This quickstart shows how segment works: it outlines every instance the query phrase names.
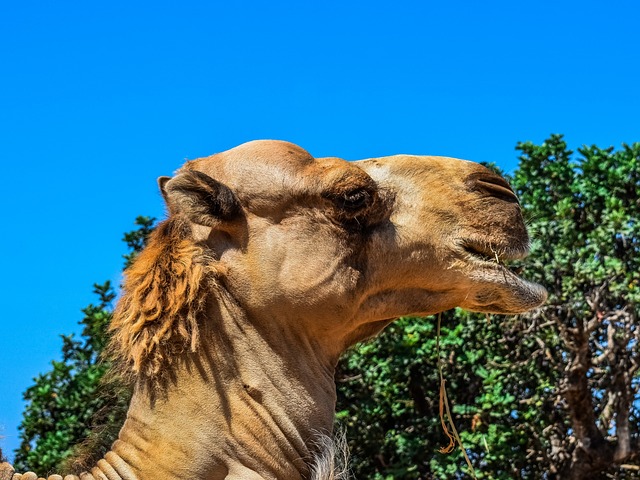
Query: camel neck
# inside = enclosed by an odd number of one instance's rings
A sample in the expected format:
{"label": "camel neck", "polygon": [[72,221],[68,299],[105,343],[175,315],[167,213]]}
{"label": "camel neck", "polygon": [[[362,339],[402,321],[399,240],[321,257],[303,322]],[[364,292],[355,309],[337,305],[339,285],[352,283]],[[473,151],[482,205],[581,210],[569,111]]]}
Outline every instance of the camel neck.
{"label": "camel neck", "polygon": [[220,308],[221,302],[209,316],[197,352],[188,355],[163,387],[160,393],[152,397],[146,389],[139,387],[134,393],[125,423],[111,451],[125,461],[141,480],[148,478],[199,478],[213,480],[239,478],[299,479],[305,477],[315,454],[313,447],[321,434],[331,435],[335,405],[334,362],[324,358],[319,346],[287,329],[275,335],[272,328],[260,328],[268,319],[252,321],[236,308]]}

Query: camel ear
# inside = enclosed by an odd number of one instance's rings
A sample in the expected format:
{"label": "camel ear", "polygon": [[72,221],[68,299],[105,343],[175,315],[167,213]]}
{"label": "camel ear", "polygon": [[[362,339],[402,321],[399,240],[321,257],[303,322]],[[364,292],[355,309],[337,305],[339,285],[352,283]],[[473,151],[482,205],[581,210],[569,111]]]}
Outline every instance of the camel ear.
{"label": "camel ear", "polygon": [[222,221],[230,221],[240,216],[241,208],[239,202],[235,194],[228,187],[205,174],[194,170],[187,170],[173,177],[162,177],[158,178],[158,184],[169,210],[170,214],[184,214],[194,223],[207,226],[213,226],[218,224]]}

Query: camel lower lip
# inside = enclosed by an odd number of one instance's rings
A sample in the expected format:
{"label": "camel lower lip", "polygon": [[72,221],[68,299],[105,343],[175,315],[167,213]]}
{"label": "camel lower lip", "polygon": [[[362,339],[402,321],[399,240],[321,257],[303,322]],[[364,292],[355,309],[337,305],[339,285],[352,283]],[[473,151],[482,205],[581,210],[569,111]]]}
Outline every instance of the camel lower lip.
{"label": "camel lower lip", "polygon": [[[498,297],[477,298],[479,307],[484,307],[477,311],[490,311],[494,313],[520,313],[536,307],[544,303],[547,297],[547,292],[545,288],[537,283],[526,280],[510,269],[493,261],[480,260],[477,270],[472,276],[477,280],[488,285],[500,286],[499,290],[489,289]],[[509,305],[509,308],[499,307],[495,305]],[[496,302],[499,298],[502,301]],[[508,298],[508,302],[503,301]]]}

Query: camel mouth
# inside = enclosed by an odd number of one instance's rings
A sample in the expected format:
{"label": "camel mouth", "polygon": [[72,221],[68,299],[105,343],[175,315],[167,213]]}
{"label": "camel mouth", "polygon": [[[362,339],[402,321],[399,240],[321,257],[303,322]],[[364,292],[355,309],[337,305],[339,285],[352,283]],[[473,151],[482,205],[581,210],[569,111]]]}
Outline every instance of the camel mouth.
{"label": "camel mouth", "polygon": [[521,280],[526,281],[520,277],[525,267],[520,261],[527,257],[529,253],[529,248],[528,244],[513,246],[501,246],[467,241],[462,244],[461,248],[465,255],[468,262],[474,266],[483,269],[489,269],[507,272]]}
{"label": "camel mouth", "polygon": [[537,307],[544,303],[547,298],[547,291],[542,285],[524,279],[521,275],[525,267],[520,261],[528,255],[529,251],[528,244],[505,247],[488,244],[480,244],[476,242],[465,242],[461,246],[467,264],[473,268],[470,278],[482,286],[472,297],[469,304],[463,307],[469,310],[492,313],[511,314],[522,313]]}
{"label": "camel mouth", "polygon": [[464,241],[461,246],[462,250],[469,256],[474,259],[483,262],[488,262],[497,264],[508,268],[507,262],[524,259],[529,253],[529,246],[527,242],[516,246],[500,246],[489,243],[481,243],[473,241]]}

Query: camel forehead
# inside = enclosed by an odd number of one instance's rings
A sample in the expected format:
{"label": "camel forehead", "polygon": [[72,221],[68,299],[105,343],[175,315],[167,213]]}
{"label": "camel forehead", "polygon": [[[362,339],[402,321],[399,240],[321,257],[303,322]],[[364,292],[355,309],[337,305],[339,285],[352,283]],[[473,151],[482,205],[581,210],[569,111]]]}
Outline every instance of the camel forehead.
{"label": "camel forehead", "polygon": [[227,185],[240,195],[245,194],[252,196],[262,196],[284,190],[291,190],[313,167],[315,160],[308,152],[296,145],[288,142],[271,140],[259,140],[246,143],[232,149],[209,156],[187,162],[183,168],[198,170]]}
{"label": "camel forehead", "polygon": [[184,168],[194,169],[207,174],[220,181],[233,183],[234,179],[238,181],[248,180],[257,181],[275,177],[286,177],[297,176],[316,160],[308,152],[294,144],[282,141],[266,140],[259,140],[246,143],[232,149],[209,156],[190,161],[186,164]]}
{"label": "camel forehead", "polygon": [[183,168],[198,170],[227,185],[242,198],[255,202],[261,199],[279,200],[302,193],[317,193],[331,184],[357,182],[359,177],[368,177],[362,170],[353,164],[338,158],[315,158],[305,150],[298,146],[289,142],[269,140],[260,140],[246,143],[227,151],[188,162]]}

